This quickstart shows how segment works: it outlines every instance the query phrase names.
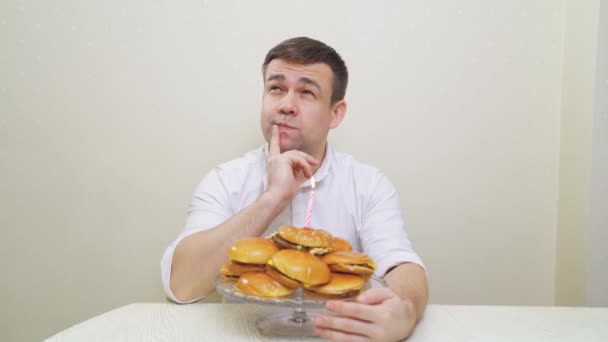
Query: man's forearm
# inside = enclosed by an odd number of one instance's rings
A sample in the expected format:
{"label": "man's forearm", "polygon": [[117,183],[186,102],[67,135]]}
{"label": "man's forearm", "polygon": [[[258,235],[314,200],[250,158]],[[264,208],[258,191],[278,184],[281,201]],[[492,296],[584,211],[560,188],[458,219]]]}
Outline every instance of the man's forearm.
{"label": "man's forearm", "polygon": [[428,286],[425,271],[419,265],[412,263],[403,263],[394,268],[385,275],[384,279],[392,290],[403,299],[411,301],[413,303],[416,314],[416,319],[418,320],[422,317],[428,301]]}
{"label": "man's forearm", "polygon": [[170,285],[171,289],[178,300],[187,301],[210,293],[214,288],[214,281],[221,264],[227,260],[226,251],[233,242],[246,237],[259,236],[265,231],[270,224],[287,205],[284,200],[265,192],[253,203],[233,216],[223,223],[211,229],[199,232],[186,237],[177,245],[173,255]]}

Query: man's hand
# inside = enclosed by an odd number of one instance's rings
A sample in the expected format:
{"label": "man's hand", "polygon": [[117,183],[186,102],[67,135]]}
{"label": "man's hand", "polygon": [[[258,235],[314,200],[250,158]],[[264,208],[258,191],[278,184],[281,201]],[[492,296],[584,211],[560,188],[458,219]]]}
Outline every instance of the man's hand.
{"label": "man's hand", "polygon": [[320,315],[315,318],[315,332],[323,338],[334,341],[397,341],[405,339],[412,331],[417,320],[413,302],[409,300],[403,300],[388,288],[372,288],[359,295],[356,302],[334,301],[328,301],[326,305],[327,310],[334,312],[337,316]]}
{"label": "man's hand", "polygon": [[281,154],[280,147],[280,134],[278,126],[273,124],[271,140],[269,144],[268,175],[268,192],[284,201],[289,201],[297,192],[302,183],[313,175],[312,168],[320,163],[311,156],[303,152],[295,150],[287,151]]}

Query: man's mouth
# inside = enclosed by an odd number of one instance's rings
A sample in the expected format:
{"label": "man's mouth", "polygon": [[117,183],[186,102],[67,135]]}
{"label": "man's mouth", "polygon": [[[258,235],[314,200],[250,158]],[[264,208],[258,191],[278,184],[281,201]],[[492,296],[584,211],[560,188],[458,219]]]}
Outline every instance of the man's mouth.
{"label": "man's mouth", "polygon": [[295,127],[289,125],[284,123],[274,123],[281,128],[286,129],[295,129]]}

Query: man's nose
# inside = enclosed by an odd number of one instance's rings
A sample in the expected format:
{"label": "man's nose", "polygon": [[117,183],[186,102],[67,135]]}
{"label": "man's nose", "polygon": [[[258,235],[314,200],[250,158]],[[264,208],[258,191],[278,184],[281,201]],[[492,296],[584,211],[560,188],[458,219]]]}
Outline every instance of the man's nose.
{"label": "man's nose", "polygon": [[296,114],[296,107],[295,100],[291,94],[291,93],[283,97],[279,107],[280,114],[288,115],[292,115]]}

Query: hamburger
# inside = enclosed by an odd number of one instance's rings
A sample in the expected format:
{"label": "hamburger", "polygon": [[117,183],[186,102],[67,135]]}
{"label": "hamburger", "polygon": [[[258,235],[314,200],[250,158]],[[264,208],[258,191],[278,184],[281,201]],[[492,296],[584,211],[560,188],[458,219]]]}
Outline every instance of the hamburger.
{"label": "hamburger", "polygon": [[339,251],[343,251],[348,252],[352,251],[352,246],[349,241],[346,240],[338,237],[333,237],[333,250],[334,252]]}
{"label": "hamburger", "polygon": [[248,264],[244,264],[236,262],[228,261],[222,265],[220,269],[220,273],[225,281],[237,281],[239,277],[243,274],[247,272],[263,272],[265,269],[265,265]]}
{"label": "hamburger", "polygon": [[291,249],[284,249],[274,254],[268,261],[266,270],[267,274],[284,285],[293,289],[301,287],[308,288],[325,284],[329,282],[331,273],[328,265],[315,256],[309,253],[303,251]]}
{"label": "hamburger", "polygon": [[236,280],[241,275],[246,272],[260,271],[264,271],[265,265],[272,255],[280,249],[271,241],[272,240],[259,237],[252,237],[239,240],[233,243],[228,249],[227,253],[229,261],[221,267],[220,272],[225,280]]}
{"label": "hamburger", "polygon": [[238,291],[244,294],[262,297],[286,297],[293,293],[296,290],[286,287],[263,272],[246,272],[241,275],[236,284],[235,287]]}
{"label": "hamburger", "polygon": [[310,254],[319,255],[325,254],[333,250],[333,238],[331,234],[323,230],[304,227],[306,228],[298,228],[291,226],[281,226],[278,230],[272,237],[273,241],[279,246],[284,249],[292,249],[309,252]]}
{"label": "hamburger", "polygon": [[323,256],[322,261],[328,265],[332,272],[356,274],[368,278],[373,274],[376,264],[366,254],[354,252],[334,252]]}
{"label": "hamburger", "polygon": [[317,297],[325,299],[335,299],[346,298],[358,295],[365,284],[365,279],[360,276],[352,274],[336,273],[332,273],[330,282],[320,286],[311,288],[306,290],[306,293],[314,297]]}

